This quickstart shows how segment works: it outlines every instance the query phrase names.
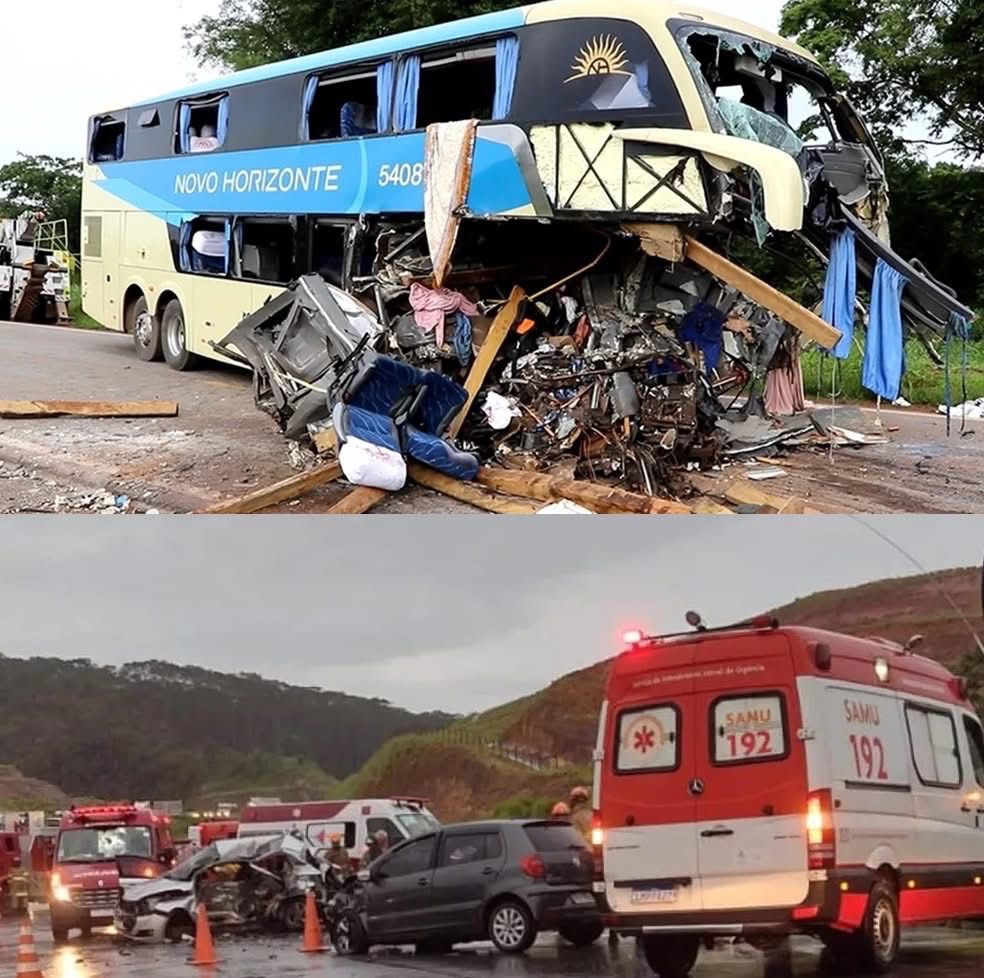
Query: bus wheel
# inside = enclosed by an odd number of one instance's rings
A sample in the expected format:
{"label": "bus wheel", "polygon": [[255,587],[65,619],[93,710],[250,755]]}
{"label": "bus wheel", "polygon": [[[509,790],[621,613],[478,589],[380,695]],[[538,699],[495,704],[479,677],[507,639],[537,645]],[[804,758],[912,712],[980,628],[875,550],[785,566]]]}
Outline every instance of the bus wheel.
{"label": "bus wheel", "polygon": [[184,314],[180,302],[176,299],[172,299],[165,308],[161,320],[161,340],[165,360],[171,368],[180,371],[190,369],[195,366],[197,358],[189,352],[186,346],[186,334]]}
{"label": "bus wheel", "polygon": [[137,355],[140,359],[148,362],[161,360],[163,355],[161,341],[161,333],[159,321],[151,314],[145,297],[141,295],[127,309],[125,320],[126,331],[132,334]]}
{"label": "bus wheel", "polygon": [[892,969],[898,954],[900,943],[900,926],[897,897],[891,884],[884,879],[879,879],[871,889],[861,930],[858,936],[863,962],[867,970],[876,974],[884,974]]}
{"label": "bus wheel", "polygon": [[650,968],[661,978],[685,978],[692,971],[699,953],[700,942],[698,937],[682,934],[669,934],[665,935],[647,935],[642,938],[643,951]]}

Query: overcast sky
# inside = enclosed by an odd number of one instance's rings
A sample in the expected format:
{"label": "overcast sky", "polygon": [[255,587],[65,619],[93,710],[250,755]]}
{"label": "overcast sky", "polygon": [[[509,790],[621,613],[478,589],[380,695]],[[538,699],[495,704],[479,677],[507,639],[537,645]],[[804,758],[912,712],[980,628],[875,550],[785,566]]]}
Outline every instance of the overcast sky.
{"label": "overcast sky", "polygon": [[[685,610],[696,607],[710,625],[726,623],[819,590],[916,572],[899,554],[860,523],[846,517],[633,518],[534,520],[418,516],[413,518],[332,520],[316,517],[68,519],[23,518],[4,521],[0,566],[0,651],[12,656],[88,657],[105,665],[154,658],[382,697],[412,708],[470,712],[534,691],[564,673],[612,655],[622,630],[637,624],[653,631],[682,629]],[[980,563],[984,533],[980,516],[899,516],[868,519],[931,569]]]}
{"label": "overcast sky", "polygon": [[[81,157],[88,117],[95,112],[113,110],[181,87],[192,79],[208,77],[214,70],[199,71],[185,50],[181,27],[218,10],[221,0],[46,0],[41,4],[3,0],[3,37],[10,39],[3,54],[3,75],[7,81],[0,126],[0,163],[13,158],[17,152]],[[740,17],[771,29],[777,28],[781,0],[744,0]],[[701,5],[726,11],[735,5],[727,0],[702,0]]]}

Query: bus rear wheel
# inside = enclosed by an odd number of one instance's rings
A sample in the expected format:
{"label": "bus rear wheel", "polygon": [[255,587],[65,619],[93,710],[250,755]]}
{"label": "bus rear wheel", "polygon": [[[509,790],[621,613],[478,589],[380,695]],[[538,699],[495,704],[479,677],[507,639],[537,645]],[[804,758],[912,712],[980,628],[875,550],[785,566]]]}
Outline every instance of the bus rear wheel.
{"label": "bus rear wheel", "polygon": [[164,358],[170,368],[180,371],[191,369],[196,365],[197,357],[188,351],[186,344],[186,330],[183,309],[178,299],[172,299],[167,304],[161,317],[161,340]]}
{"label": "bus rear wheel", "polygon": [[126,331],[132,334],[136,353],[141,360],[149,362],[161,360],[163,356],[160,324],[155,316],[151,314],[145,297],[141,295],[127,308],[125,325]]}

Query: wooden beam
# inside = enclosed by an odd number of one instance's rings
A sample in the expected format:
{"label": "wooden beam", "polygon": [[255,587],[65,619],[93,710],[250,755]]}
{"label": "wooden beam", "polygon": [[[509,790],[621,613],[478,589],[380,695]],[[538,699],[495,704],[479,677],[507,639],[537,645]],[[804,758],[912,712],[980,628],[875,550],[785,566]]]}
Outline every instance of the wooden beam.
{"label": "wooden beam", "polygon": [[718,278],[737,289],[748,298],[769,310],[827,349],[832,349],[841,337],[841,332],[812,312],[712,249],[687,235],[686,240],[686,257]]}
{"label": "wooden beam", "polygon": [[678,502],[647,496],[620,488],[581,480],[566,479],[539,472],[513,469],[482,468],[477,478],[478,483],[496,490],[546,502],[562,499],[573,501],[597,513],[615,512],[645,514],[690,514],[690,508]]}
{"label": "wooden beam", "polygon": [[252,491],[244,495],[217,503],[198,511],[203,514],[243,514],[256,512],[281,502],[299,497],[319,486],[338,479],[342,473],[340,464],[335,460],[289,477],[271,485]]}
{"label": "wooden beam", "polygon": [[628,223],[623,225],[624,230],[640,238],[640,245],[646,254],[662,258],[674,263],[683,261],[685,257],[686,243],[680,227],[676,225],[659,223]]}
{"label": "wooden beam", "polygon": [[808,504],[803,498],[795,496],[780,496],[765,492],[744,478],[738,478],[730,482],[719,481],[693,474],[690,478],[694,486],[709,495],[721,497],[734,504],[767,507],[784,514],[795,514],[818,515],[835,512],[827,507],[822,508]]}
{"label": "wooden beam", "polygon": [[118,402],[105,401],[23,400],[0,400],[0,418],[46,418],[62,416],[82,416],[96,418],[127,417],[175,417],[178,413],[178,403],[174,401],[155,400]]}
{"label": "wooden beam", "polygon": [[352,490],[328,510],[328,514],[339,515],[357,515],[365,513],[391,494],[387,491],[375,488],[360,486]]}
{"label": "wooden beam", "polygon": [[539,507],[527,501],[511,498],[488,491],[474,484],[452,478],[427,467],[416,463],[409,463],[408,470],[410,477],[419,484],[453,498],[484,510],[500,514],[513,515],[530,515],[536,513]]}
{"label": "wooden beam", "polygon": [[518,318],[520,309],[527,293],[518,286],[513,288],[507,301],[499,310],[493,320],[488,333],[475,359],[464,385],[468,393],[468,398],[449,428],[449,434],[452,438],[457,434],[469,412],[477,395],[484,383],[490,368],[510,331]]}
{"label": "wooden beam", "polygon": [[706,497],[700,497],[691,504],[691,510],[694,514],[705,515],[735,515],[733,510]]}

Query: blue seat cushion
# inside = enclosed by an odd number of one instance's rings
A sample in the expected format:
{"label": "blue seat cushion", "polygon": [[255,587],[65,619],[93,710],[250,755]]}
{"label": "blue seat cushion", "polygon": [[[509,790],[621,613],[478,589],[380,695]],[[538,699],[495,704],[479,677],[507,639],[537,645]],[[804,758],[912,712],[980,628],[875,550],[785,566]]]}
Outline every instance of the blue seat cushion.
{"label": "blue seat cushion", "polygon": [[402,454],[399,436],[396,426],[392,419],[386,415],[381,415],[360,407],[340,403],[335,406],[332,417],[334,429],[340,445],[352,437],[383,447]]}
{"label": "blue seat cushion", "polygon": [[407,452],[412,459],[459,480],[474,480],[479,472],[479,458],[472,453],[457,449],[450,443],[433,434],[423,431],[409,424],[406,429],[407,437]]}
{"label": "blue seat cushion", "polygon": [[419,385],[421,372],[409,364],[384,356],[377,356],[361,367],[358,374],[342,397],[346,403],[388,416],[402,401],[410,399]]}
{"label": "blue seat cushion", "polygon": [[426,433],[441,435],[467,400],[468,394],[464,387],[439,372],[417,372],[422,374],[421,382],[426,391],[412,420],[413,424]]}

